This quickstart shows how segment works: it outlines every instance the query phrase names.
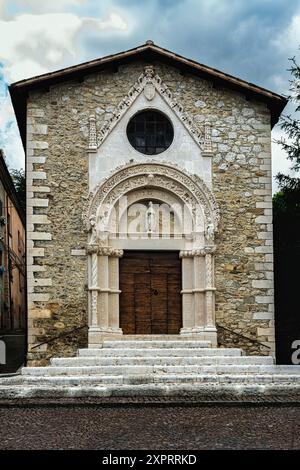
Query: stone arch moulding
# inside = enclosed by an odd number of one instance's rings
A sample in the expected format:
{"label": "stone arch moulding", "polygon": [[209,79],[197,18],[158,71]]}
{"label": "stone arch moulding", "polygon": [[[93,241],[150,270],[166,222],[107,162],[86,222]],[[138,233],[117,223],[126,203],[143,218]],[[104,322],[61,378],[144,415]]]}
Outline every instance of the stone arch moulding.
{"label": "stone arch moulding", "polygon": [[[188,173],[170,163],[149,161],[142,163],[130,163],[118,168],[108,177],[101,182],[89,196],[83,218],[89,233],[87,249],[88,253],[89,327],[89,347],[97,347],[107,336],[122,335],[119,318],[119,259],[126,248],[123,239],[116,247],[112,243],[107,222],[109,215],[103,218],[104,212],[115,206],[123,195],[130,195],[129,200],[134,199],[134,192],[141,194],[159,193],[159,198],[168,201],[176,199],[189,206],[194,218],[199,206],[202,219],[201,234],[200,238],[195,237],[191,245],[187,243],[181,245],[179,256],[182,260],[182,322],[181,335],[196,335],[202,339],[211,341],[213,345],[217,345],[217,336],[215,324],[214,283],[214,233],[217,229],[219,221],[219,210],[212,192],[199,177]],[[155,249],[151,241],[145,240],[145,249]]]}
{"label": "stone arch moulding", "polygon": [[143,93],[148,101],[151,102],[157,92],[175,113],[189,133],[202,150],[204,154],[212,154],[211,125],[208,121],[205,123],[202,129],[199,129],[189,114],[185,112],[183,107],[175,98],[170,90],[162,80],[155,72],[154,67],[150,65],[145,67],[144,71],[126,95],[115,108],[110,119],[103,124],[101,128],[97,130],[95,115],[91,115],[89,119],[89,133],[88,152],[94,152],[98,149],[140,94]]}
{"label": "stone arch moulding", "polygon": [[200,206],[204,214],[206,228],[210,224],[213,228],[213,232],[217,231],[220,217],[217,203],[212,192],[201,178],[195,175],[188,174],[186,171],[177,167],[172,163],[159,163],[156,161],[147,161],[143,163],[137,162],[127,164],[115,169],[110,176],[97,185],[95,189],[90,193],[85,211],[83,215],[83,219],[86,227],[89,231],[90,225],[90,220],[93,216],[97,222],[103,214],[101,211],[105,208],[110,208],[114,207],[119,198],[134,190],[138,190],[142,188],[149,188],[164,190],[172,193],[196,212],[197,208]]}

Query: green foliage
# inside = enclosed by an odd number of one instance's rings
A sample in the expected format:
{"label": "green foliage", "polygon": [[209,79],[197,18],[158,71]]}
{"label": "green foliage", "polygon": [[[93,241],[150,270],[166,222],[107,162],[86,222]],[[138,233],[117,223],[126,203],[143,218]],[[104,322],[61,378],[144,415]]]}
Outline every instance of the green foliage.
{"label": "green foliage", "polygon": [[15,169],[9,169],[10,173],[14,183],[16,191],[18,195],[20,204],[21,206],[24,210],[25,212],[26,204],[26,184],[25,171],[22,169],[19,170]]}
{"label": "green foliage", "polygon": [[300,190],[296,188],[294,189],[287,188],[283,188],[282,190],[273,195],[273,206],[274,216],[287,216],[296,217],[300,218]]}
{"label": "green foliage", "polygon": [[[296,117],[292,117],[290,115],[282,117],[280,122],[281,128],[285,133],[288,139],[284,138],[277,141],[287,154],[287,158],[292,161],[291,170],[296,173],[300,171],[300,120]],[[290,59],[292,65],[289,70],[292,76],[292,80],[290,80],[290,94],[288,97],[289,101],[295,105],[295,113],[297,114],[300,110],[300,68],[296,61],[295,57]],[[280,188],[287,188],[300,193],[300,176],[291,176],[280,173],[276,177],[279,184]]]}

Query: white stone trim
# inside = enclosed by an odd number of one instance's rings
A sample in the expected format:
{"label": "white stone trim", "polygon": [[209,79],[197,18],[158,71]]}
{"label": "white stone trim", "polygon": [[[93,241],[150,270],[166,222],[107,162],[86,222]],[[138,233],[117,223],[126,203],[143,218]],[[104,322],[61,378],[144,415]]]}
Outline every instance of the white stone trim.
{"label": "white stone trim", "polygon": [[71,256],[86,256],[86,249],[71,249]]}
{"label": "white stone trim", "polygon": [[30,240],[51,240],[52,238],[52,237],[51,233],[45,232],[34,232],[32,231],[27,233],[27,238]]}
{"label": "white stone trim", "polygon": [[[259,164],[260,170],[264,172],[265,176],[259,176],[258,181],[260,188],[254,189],[253,194],[258,198],[255,205],[257,209],[262,209],[263,214],[255,218],[255,223],[259,226],[257,235],[260,245],[255,247],[255,255],[260,257],[261,261],[255,263],[255,269],[259,276],[257,279],[252,280],[252,287],[256,290],[257,294],[255,300],[261,310],[253,313],[253,319],[268,325],[267,327],[257,327],[257,334],[258,340],[271,347],[271,355],[275,354],[274,310],[273,255],[273,239],[272,210],[271,151],[270,145],[270,153],[266,152],[262,152],[258,154]],[[269,138],[262,143],[270,143]]]}
{"label": "white stone trim", "polygon": [[[29,103],[27,118],[27,146],[26,153],[27,157],[26,166],[26,179],[27,201],[26,213],[27,217],[26,223],[27,227],[27,291],[29,312],[28,317],[28,325],[33,326],[32,322],[31,311],[39,306],[40,302],[48,302],[51,295],[47,292],[36,292],[35,287],[50,287],[52,284],[52,279],[48,277],[35,277],[35,273],[46,273],[45,265],[34,265],[34,257],[45,257],[45,247],[35,246],[35,241],[49,241],[52,237],[50,232],[41,232],[33,230],[35,225],[43,224],[50,224],[50,220],[48,219],[47,210],[49,202],[48,198],[42,197],[37,197],[36,193],[41,195],[50,193],[50,187],[45,185],[40,185],[40,180],[46,180],[47,176],[44,169],[38,170],[33,169],[35,164],[45,164],[46,160],[46,156],[35,156],[36,149],[47,149],[49,146],[47,141],[38,139],[41,134],[45,140],[48,133],[48,125],[44,123],[36,122],[36,119],[44,118],[45,113],[43,109],[31,108]],[[32,344],[35,340],[36,329],[31,329],[31,333],[29,339]],[[34,214],[34,208],[44,209],[44,214]]]}

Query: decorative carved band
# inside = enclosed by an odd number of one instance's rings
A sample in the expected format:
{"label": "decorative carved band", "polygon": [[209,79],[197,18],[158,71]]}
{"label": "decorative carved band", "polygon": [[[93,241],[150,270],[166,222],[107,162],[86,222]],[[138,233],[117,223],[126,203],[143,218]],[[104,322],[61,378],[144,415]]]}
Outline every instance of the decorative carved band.
{"label": "decorative carved band", "polygon": [[210,245],[212,246],[206,246],[205,249],[205,254],[214,254],[216,250],[217,247],[214,245]]}
{"label": "decorative carved band", "polygon": [[89,147],[88,145],[89,150],[93,151],[97,150],[97,138],[96,121],[95,117],[91,115],[89,118]]}
{"label": "decorative carved band", "polygon": [[204,132],[204,140],[203,149],[204,153],[211,153],[212,151],[212,136],[211,127],[210,123],[205,123]]}
{"label": "decorative carved band", "polygon": [[88,245],[87,248],[88,254],[96,254],[100,256],[120,257],[122,257],[124,253],[122,249],[118,249],[110,247],[105,247],[97,245]]}
{"label": "decorative carved band", "polygon": [[215,252],[216,248],[215,246],[207,246],[205,247],[200,249],[186,250],[181,250],[179,254],[179,257],[182,258],[189,258],[199,256],[203,256],[203,257],[208,254],[212,254]]}

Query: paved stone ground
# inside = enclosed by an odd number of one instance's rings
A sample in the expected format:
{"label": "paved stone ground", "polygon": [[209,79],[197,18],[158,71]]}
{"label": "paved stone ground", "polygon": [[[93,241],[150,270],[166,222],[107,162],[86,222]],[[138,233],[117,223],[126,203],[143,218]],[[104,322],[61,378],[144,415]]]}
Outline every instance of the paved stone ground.
{"label": "paved stone ground", "polygon": [[300,449],[300,406],[261,406],[245,405],[229,406],[225,405],[197,406],[166,405],[162,406],[139,405],[121,406],[93,406],[14,406],[0,407],[0,449],[98,449],[125,450],[129,449],[164,450],[241,449]]}

